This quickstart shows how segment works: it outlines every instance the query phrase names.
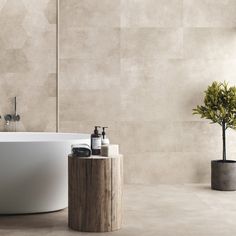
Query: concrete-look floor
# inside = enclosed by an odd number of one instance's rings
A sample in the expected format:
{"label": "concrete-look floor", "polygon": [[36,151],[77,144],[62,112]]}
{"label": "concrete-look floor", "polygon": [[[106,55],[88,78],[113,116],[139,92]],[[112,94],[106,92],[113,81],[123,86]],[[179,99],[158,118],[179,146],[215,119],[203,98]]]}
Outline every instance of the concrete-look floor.
{"label": "concrete-look floor", "polygon": [[[99,233],[100,236],[106,235],[123,236],[135,236],[139,235],[146,236],[210,236],[231,236],[236,235],[235,218],[236,220],[236,192],[227,192],[213,191],[206,185],[165,185],[151,186],[129,185],[125,186],[124,199],[124,222],[121,230],[111,233]],[[0,235],[21,236],[32,236],[36,235],[53,236],[82,235],[87,236],[95,233],[82,233],[71,230],[67,227],[67,210],[63,210],[55,213],[29,215],[15,216],[0,216]]]}

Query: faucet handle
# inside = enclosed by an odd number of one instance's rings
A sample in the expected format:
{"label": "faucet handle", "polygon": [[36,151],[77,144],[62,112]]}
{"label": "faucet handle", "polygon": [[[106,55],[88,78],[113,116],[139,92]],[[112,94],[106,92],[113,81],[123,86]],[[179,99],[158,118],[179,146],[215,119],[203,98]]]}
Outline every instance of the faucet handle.
{"label": "faucet handle", "polygon": [[11,121],[13,117],[12,116],[11,114],[8,114],[4,116],[5,121]]}
{"label": "faucet handle", "polygon": [[20,121],[20,115],[18,114],[14,114],[16,115],[12,115],[14,116],[12,117],[13,121]]}

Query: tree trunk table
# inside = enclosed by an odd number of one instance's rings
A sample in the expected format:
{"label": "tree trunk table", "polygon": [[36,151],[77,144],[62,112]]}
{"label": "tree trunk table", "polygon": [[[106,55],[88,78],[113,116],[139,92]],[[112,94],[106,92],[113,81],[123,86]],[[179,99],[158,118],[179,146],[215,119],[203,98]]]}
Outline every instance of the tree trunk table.
{"label": "tree trunk table", "polygon": [[69,155],[68,163],[69,179],[69,227],[75,230],[86,232],[106,232],[118,230],[121,227],[122,215],[123,167],[123,157],[120,155],[116,157],[110,157],[94,156],[87,158],[74,157]]}

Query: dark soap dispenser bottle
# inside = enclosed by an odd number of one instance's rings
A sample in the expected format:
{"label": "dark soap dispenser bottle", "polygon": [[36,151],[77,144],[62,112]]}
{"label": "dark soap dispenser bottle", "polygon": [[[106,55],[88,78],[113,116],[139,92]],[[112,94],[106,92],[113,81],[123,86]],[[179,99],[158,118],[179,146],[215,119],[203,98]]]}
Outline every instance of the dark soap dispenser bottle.
{"label": "dark soap dispenser bottle", "polygon": [[92,155],[100,155],[101,151],[101,145],[102,139],[101,135],[98,130],[99,127],[100,129],[100,126],[95,126],[94,132],[95,133],[91,134],[91,145]]}

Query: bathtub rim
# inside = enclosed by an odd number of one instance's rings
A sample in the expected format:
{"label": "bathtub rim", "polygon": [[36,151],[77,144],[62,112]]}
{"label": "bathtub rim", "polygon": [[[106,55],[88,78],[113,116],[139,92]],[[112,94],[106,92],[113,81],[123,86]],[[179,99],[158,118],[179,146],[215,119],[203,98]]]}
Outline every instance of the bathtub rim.
{"label": "bathtub rim", "polygon": [[42,142],[73,142],[77,140],[89,140],[90,138],[90,134],[84,133],[65,133],[59,132],[61,133],[51,132],[0,132],[0,143],[21,143]]}

